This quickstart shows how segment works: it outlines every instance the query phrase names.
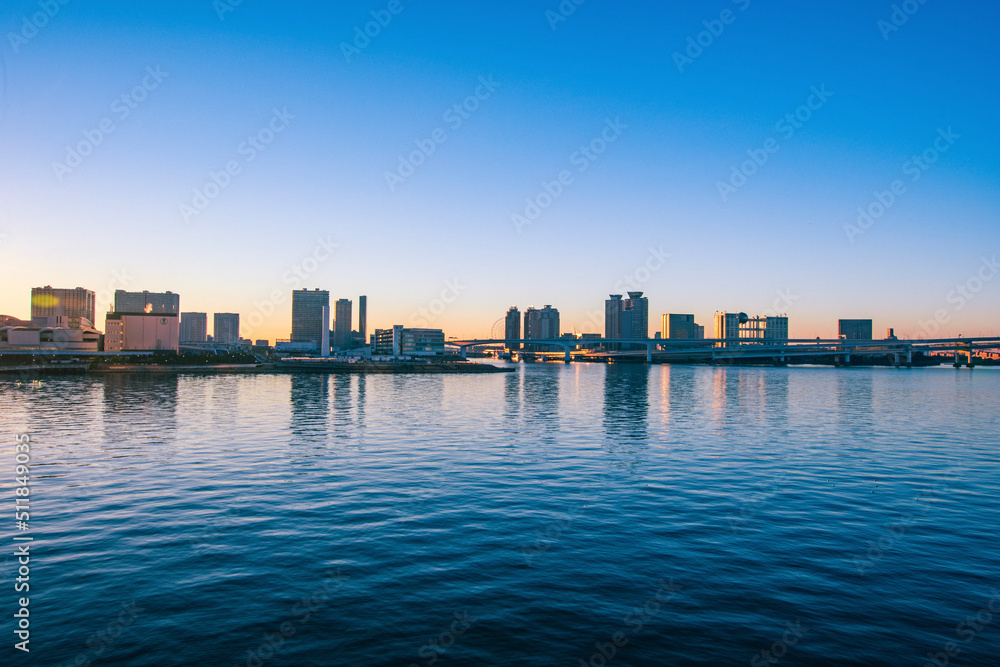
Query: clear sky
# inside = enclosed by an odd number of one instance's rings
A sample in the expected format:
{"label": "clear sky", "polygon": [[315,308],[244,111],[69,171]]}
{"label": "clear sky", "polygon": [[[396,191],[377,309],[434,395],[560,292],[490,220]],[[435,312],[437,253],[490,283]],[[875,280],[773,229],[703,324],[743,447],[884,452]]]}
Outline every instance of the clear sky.
{"label": "clear sky", "polygon": [[[368,295],[369,328],[421,323],[460,337],[485,336],[510,305],[559,308],[564,331],[603,331],[603,302],[609,293],[639,288],[650,298],[651,335],[665,312],[694,313],[710,334],[715,310],[786,311],[793,337],[834,336],[839,317],[867,317],[906,336],[942,313],[940,334],[1000,335],[1000,277],[991,261],[1000,251],[1000,50],[995,37],[1000,8],[995,2],[908,2],[894,18],[893,2],[608,2],[532,2],[476,3],[377,0],[357,3],[161,2],[145,7],[86,0],[9,0],[0,13],[0,296],[0,313],[27,318],[31,286],[84,287],[99,291],[98,312],[107,311],[109,288],[178,292],[182,311],[240,312],[245,336],[274,339],[290,335],[290,290],[296,285],[329,289],[336,300]],[[876,214],[859,224],[859,207]]]}

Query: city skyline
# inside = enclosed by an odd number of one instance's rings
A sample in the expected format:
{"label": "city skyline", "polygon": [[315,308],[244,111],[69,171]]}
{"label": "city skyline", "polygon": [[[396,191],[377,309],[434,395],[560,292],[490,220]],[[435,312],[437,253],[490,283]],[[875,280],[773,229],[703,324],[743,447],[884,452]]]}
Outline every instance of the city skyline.
{"label": "city skyline", "polygon": [[[609,293],[645,292],[652,314],[691,313],[704,325],[716,310],[787,311],[793,337],[833,336],[838,318],[874,317],[876,333],[893,326],[899,336],[913,336],[933,321],[943,336],[1000,334],[996,253],[1000,248],[996,113],[998,57],[989,32],[999,8],[984,2],[963,13],[926,3],[902,25],[888,27],[893,7],[854,2],[835,7],[782,7],[740,1],[714,7],[610,6],[589,3],[562,17],[557,4],[493,9],[407,5],[362,48],[355,35],[384,6],[307,8],[303,14],[241,3],[220,15],[211,5],[193,3],[114,14],[110,3],[69,4],[25,39],[22,21],[39,10],[36,2],[14,2],[4,22],[4,68],[0,104],[0,180],[0,259],[19,267],[0,290],[0,313],[26,317],[21,295],[36,285],[83,286],[98,293],[97,313],[107,312],[114,290],[170,290],[185,296],[185,311],[238,313],[247,338],[287,338],[291,288],[311,287],[374,298],[369,330],[399,323],[440,328],[458,337],[482,337],[511,304],[558,307],[564,331],[602,331],[592,316]],[[522,36],[519,49],[500,48],[514,32]],[[255,311],[267,315],[260,327],[246,327]]]}

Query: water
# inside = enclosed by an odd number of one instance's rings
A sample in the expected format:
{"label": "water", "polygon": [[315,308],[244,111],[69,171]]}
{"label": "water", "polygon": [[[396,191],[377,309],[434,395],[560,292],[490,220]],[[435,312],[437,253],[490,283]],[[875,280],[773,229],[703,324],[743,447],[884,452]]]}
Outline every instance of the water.
{"label": "water", "polygon": [[[550,665],[821,664],[924,665],[929,653],[954,665],[1000,665],[1000,464],[997,457],[1000,373],[987,369],[857,369],[535,364],[519,366],[517,373],[485,376],[207,375],[49,378],[39,387],[0,382],[2,452],[9,470],[1,501],[13,505],[14,434],[30,433],[32,457],[30,655],[3,646],[3,664],[242,665]],[[17,610],[14,557],[7,555],[1,572],[4,610]],[[14,518],[8,514],[5,541],[12,546]]]}

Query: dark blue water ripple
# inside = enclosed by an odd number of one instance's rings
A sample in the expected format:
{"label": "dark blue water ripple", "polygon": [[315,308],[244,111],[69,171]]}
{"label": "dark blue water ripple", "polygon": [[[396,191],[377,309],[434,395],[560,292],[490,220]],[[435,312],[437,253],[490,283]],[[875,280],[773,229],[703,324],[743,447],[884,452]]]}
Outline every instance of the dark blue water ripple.
{"label": "dark blue water ripple", "polygon": [[[31,651],[22,664],[223,665],[536,665],[811,664],[922,665],[952,643],[954,665],[1000,665],[1000,477],[997,436],[1000,374],[989,370],[794,369],[536,364],[502,376],[342,376],[298,375],[54,378],[37,387],[0,383],[5,458],[13,469],[14,433],[32,434],[32,510]],[[11,583],[17,563],[6,555],[1,577]],[[13,483],[4,482],[4,498],[13,505]]]}

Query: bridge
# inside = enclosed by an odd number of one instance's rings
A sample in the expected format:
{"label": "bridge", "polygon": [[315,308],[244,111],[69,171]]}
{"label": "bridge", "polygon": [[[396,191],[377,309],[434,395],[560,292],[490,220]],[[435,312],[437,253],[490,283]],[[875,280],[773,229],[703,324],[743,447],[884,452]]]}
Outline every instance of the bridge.
{"label": "bridge", "polygon": [[[854,340],[838,339],[797,339],[779,340],[757,339],[632,339],[606,338],[494,339],[450,340],[445,345],[457,347],[464,359],[469,348],[476,347],[501,346],[508,350],[515,345],[532,347],[519,352],[544,354],[554,348],[561,348],[565,362],[571,361],[573,351],[588,359],[608,359],[645,357],[646,364],[656,361],[692,361],[713,362],[732,359],[769,359],[776,363],[785,363],[790,359],[798,357],[828,358],[835,364],[850,364],[852,356],[892,356],[896,366],[903,364],[911,366],[915,351],[923,354],[949,352],[954,353],[954,366],[959,367],[964,356],[966,366],[971,368],[976,350],[1000,349],[1000,337],[977,337],[973,338]],[[630,347],[639,349],[607,350],[608,346]],[[604,351],[586,351],[599,346]]]}

